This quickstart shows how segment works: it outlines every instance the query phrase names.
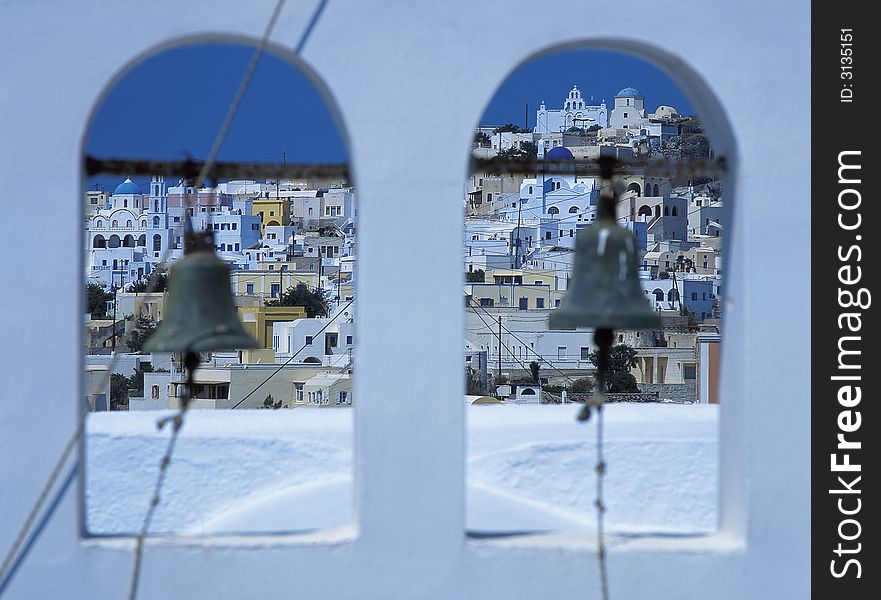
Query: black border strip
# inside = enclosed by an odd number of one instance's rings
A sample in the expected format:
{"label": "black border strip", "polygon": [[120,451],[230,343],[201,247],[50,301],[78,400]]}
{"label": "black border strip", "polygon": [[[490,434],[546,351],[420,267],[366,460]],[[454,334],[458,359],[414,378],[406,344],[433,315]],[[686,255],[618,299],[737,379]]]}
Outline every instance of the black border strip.
{"label": "black border strip", "polygon": [[878,140],[873,133],[876,108],[873,94],[879,53],[877,28],[868,11],[873,3],[812,3],[812,373],[812,597],[857,600],[881,597],[877,523],[879,487],[877,475],[879,419],[877,368],[869,354],[880,330],[872,296],[877,287],[877,246],[879,239],[871,230],[877,223],[881,177],[876,177]]}

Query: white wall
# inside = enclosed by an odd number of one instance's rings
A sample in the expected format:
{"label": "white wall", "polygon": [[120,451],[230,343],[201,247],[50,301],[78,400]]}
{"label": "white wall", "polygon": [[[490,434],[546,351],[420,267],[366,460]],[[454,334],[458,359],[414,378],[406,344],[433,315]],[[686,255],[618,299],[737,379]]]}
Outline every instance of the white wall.
{"label": "white wall", "polygon": [[[522,0],[371,3],[331,0],[303,52],[333,94],[344,122],[363,210],[359,216],[358,401],[355,407],[356,528],[267,538],[153,539],[147,544],[141,598],[542,598],[571,599],[598,596],[592,537],[572,534],[473,540],[464,535],[464,416],[462,394],[462,316],[461,279],[462,209],[459,198],[475,124],[505,73],[536,52],[587,40],[649,56],[686,86],[721,154],[738,167],[726,198],[728,240],[721,447],[721,532],[710,537],[630,538],[609,549],[612,597],[668,599],[710,597],[721,600],[805,598],[809,589],[809,443],[808,378],[797,368],[782,371],[763,353],[785,335],[788,364],[809,365],[809,303],[768,305],[763,296],[809,298],[810,272],[806,260],[782,272],[764,258],[779,248],[779,223],[786,221],[792,253],[809,253],[808,179],[810,136],[809,112],[778,110],[793,98],[810,102],[809,4],[795,1],[677,2],[677,28],[654,28],[649,41],[621,20],[621,4],[575,3],[567,6],[567,19]],[[113,2],[3,3],[3,68],[0,72],[0,188],[22,189],[0,226],[4,249],[3,278],[14,272],[19,289],[40,289],[49,279],[68,294],[9,295],[0,314],[0,327],[9,341],[0,351],[5,388],[0,413],[0,548],[7,549],[75,424],[81,374],[82,260],[75,248],[82,248],[82,184],[79,154],[92,111],[109,84],[140,56],[191,35],[261,35],[275,1],[155,0],[149,3]],[[7,598],[69,598],[73,589],[90,598],[120,598],[129,583],[133,545],[130,540],[80,539],[80,498],[69,493],[8,590]],[[309,20],[316,1],[286,4],[272,40],[277,47],[292,48]],[[388,307],[402,307],[402,289],[386,282],[391,256],[408,275],[408,289],[424,298],[396,315],[397,327],[388,327]],[[33,246],[26,223],[36,202],[54,207],[42,217],[55,243]],[[418,354],[400,355],[402,333],[429,328],[433,338]],[[437,131],[431,143],[414,155],[411,144],[387,144],[428,127]],[[427,194],[424,203],[387,191],[403,180],[419,180]],[[409,386],[387,386],[389,357],[404,360]],[[432,216],[432,244],[425,243],[424,206],[436,206]],[[628,12],[655,11],[656,1],[627,1]],[[768,139],[785,144],[789,151],[768,161]],[[393,207],[397,236],[387,236],[389,207]],[[713,30],[712,42],[680,32]]]}

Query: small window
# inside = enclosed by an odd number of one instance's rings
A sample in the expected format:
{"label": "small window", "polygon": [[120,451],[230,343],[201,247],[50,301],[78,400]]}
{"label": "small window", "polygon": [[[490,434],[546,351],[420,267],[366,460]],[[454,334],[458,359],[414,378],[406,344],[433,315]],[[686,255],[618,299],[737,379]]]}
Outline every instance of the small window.
{"label": "small window", "polygon": [[541,309],[545,308],[545,302],[544,298],[536,298],[536,308]]}
{"label": "small window", "polygon": [[580,350],[580,354],[581,360],[585,361],[589,360],[590,352],[590,348],[588,347],[581,347]]}
{"label": "small window", "polygon": [[313,344],[313,336],[306,336],[305,339],[305,345],[310,346]]}

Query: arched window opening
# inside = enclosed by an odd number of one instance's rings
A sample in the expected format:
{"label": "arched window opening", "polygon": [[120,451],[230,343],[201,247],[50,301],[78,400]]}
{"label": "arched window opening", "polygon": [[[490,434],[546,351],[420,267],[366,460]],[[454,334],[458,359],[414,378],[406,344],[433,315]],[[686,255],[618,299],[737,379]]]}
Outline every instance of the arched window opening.
{"label": "arched window opening", "polygon": [[[107,380],[104,409],[133,411],[111,425],[122,433],[106,447],[84,442],[83,524],[90,535],[119,536],[138,531],[143,515],[117,503],[109,489],[154,489],[156,458],[137,449],[138,430],[154,430],[157,411],[176,410],[182,402],[187,370],[178,352],[146,352],[143,342],[150,330],[160,331],[187,310],[211,315],[230,300],[217,322],[228,328],[237,318],[257,347],[200,350],[200,359],[212,368],[195,370],[194,396],[185,420],[205,411],[218,411],[218,419],[204,433],[218,453],[206,461],[185,444],[177,445],[150,535],[250,533],[269,534],[344,526],[355,518],[354,508],[332,499],[350,496],[351,464],[332,457],[351,456],[354,356],[358,190],[350,179],[346,143],[327,86],[292,52],[273,44],[260,56],[219,156],[229,175],[198,183],[181,156],[182,148],[204,158],[214,142],[222,121],[254,55],[255,45],[188,40],[174,49],[133,49],[140,61],[112,77],[110,89],[96,91],[101,103],[94,110],[83,142],[88,190],[109,189],[107,202],[99,207],[86,203],[89,219],[83,219],[87,252],[84,281],[115,292],[115,303],[95,300],[91,308],[86,365],[107,365],[110,356],[127,356],[116,371],[130,381],[127,397]],[[304,434],[325,444],[328,452],[294,468],[317,468],[330,477],[319,502],[278,519],[265,520],[265,510],[253,504],[253,497],[277,476],[267,467],[289,460],[290,438],[277,432],[304,424],[290,409],[305,405],[310,397],[318,408],[333,404],[335,409],[314,415]],[[230,475],[229,468],[249,445],[231,433],[245,417],[270,450],[258,464],[255,478]],[[190,246],[184,230],[189,222],[196,232],[211,231],[217,258],[228,267],[212,274],[197,272],[206,262],[189,260],[191,271],[176,269]],[[198,94],[172,94],[162,82],[168,73],[199,73]],[[113,456],[136,457],[121,482],[114,480]],[[125,325],[107,330],[108,304]],[[199,508],[195,513],[175,503],[190,497]],[[235,524],[217,516],[230,509],[238,515]],[[292,489],[283,503],[301,506]],[[167,293],[179,286],[186,305]],[[491,194],[516,191],[493,183]],[[152,361],[153,371],[130,372]],[[162,164],[163,174],[148,172],[154,164]]]}
{"label": "arched window opening", "polygon": [[[711,319],[712,307],[700,296],[706,283],[695,280],[668,260],[708,244],[700,231],[703,218],[716,215],[704,210],[691,217],[687,208],[698,196],[717,196],[721,188],[715,174],[693,176],[699,169],[692,159],[710,144],[687,98],[701,95],[686,93],[657,68],[634,57],[613,52],[569,49],[542,53],[500,85],[475,123],[523,123],[522,106],[541,107],[525,119],[535,151],[535,166],[517,171],[514,153],[483,148],[475,152],[467,182],[495,182],[490,167],[505,163],[502,193],[510,200],[464,223],[462,272],[481,268],[480,282],[466,280],[466,348],[481,348],[481,356],[466,350],[466,394],[492,396],[509,405],[514,419],[526,382],[541,382],[540,388],[532,386],[541,405],[585,401],[579,380],[596,381],[590,357],[596,348],[589,322],[567,329],[551,329],[548,323],[561,313],[591,315],[602,295],[596,291],[603,278],[578,263],[587,256],[598,262],[607,250],[600,241],[588,250],[582,242],[610,226],[605,211],[597,210],[603,190],[614,189],[616,225],[632,232],[634,292],[648,314],[657,313],[658,331],[615,330],[614,340],[634,353],[626,384],[604,391],[627,403],[638,399],[650,402],[669,401],[677,389],[677,402],[703,404],[717,401],[717,394],[694,384],[694,377],[685,375],[681,355],[702,356],[705,370],[719,355],[707,353],[706,341],[719,342],[718,320]],[[530,501],[547,501],[546,488],[508,487],[501,480],[485,481],[486,471],[476,464],[468,484],[492,486]],[[605,104],[602,87],[614,85],[603,73],[634,78]],[[498,433],[469,404],[465,414],[481,428],[479,438]],[[611,179],[597,176],[596,164],[613,158]],[[710,505],[718,505],[717,488],[708,486],[701,492]],[[676,328],[687,314],[693,329],[683,336]],[[468,514],[468,528],[486,532],[487,518],[476,527]],[[466,183],[462,204],[467,205],[475,186]],[[717,522],[709,518],[696,526],[713,531]],[[502,232],[495,247],[483,232]],[[511,464],[531,461],[531,456],[510,457]],[[520,349],[529,347],[529,360],[518,361]],[[680,507],[668,498],[671,514],[681,515]],[[647,515],[634,513],[625,530]],[[569,96],[552,95],[555,88],[572,90]],[[654,531],[666,529],[670,521],[651,524]],[[679,168],[682,160],[686,176],[669,176]],[[578,80],[586,68],[592,74],[590,80]],[[591,223],[582,229],[573,227],[578,220]],[[681,120],[663,119],[674,110]],[[593,508],[588,501],[580,506],[586,514]],[[557,102],[540,102],[541,97],[557,97]],[[568,499],[562,503],[572,507],[581,501]],[[630,499],[619,499],[615,506],[629,505]],[[606,268],[621,274],[620,264]],[[523,444],[535,443],[524,433]],[[524,73],[542,73],[540,79]]]}

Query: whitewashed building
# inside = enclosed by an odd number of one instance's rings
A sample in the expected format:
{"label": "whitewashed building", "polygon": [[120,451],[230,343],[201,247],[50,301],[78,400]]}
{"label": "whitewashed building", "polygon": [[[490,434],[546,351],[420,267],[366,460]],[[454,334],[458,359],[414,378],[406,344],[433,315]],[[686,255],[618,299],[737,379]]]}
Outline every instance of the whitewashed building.
{"label": "whitewashed building", "polygon": [[593,98],[586,102],[577,86],[573,86],[566,98],[564,98],[559,109],[549,109],[543,100],[536,112],[536,124],[533,132],[540,134],[560,133],[571,127],[576,126],[586,129],[594,125],[598,125],[604,129],[608,124],[608,112],[604,101],[597,104],[591,104]]}

